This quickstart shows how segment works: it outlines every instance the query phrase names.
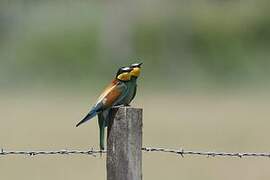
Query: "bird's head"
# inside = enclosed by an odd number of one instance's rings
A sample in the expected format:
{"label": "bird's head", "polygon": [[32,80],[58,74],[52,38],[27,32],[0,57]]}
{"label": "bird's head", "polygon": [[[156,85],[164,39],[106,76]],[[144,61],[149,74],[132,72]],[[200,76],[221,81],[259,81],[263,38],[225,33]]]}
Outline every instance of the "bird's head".
{"label": "bird's head", "polygon": [[132,69],[133,68],[127,67],[123,67],[119,68],[119,69],[116,75],[116,79],[120,80],[121,81],[129,81],[131,77],[130,71],[131,73]]}
{"label": "bird's head", "polygon": [[130,75],[133,77],[137,77],[135,78],[139,77],[141,70],[141,65],[144,63],[135,63],[133,64],[129,67],[133,69],[131,70]]}

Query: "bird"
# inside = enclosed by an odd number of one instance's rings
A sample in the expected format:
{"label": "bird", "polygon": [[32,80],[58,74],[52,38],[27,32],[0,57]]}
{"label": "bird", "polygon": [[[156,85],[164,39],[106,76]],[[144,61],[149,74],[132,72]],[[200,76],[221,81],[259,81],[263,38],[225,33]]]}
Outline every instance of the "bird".
{"label": "bird", "polygon": [[77,127],[82,124],[88,121],[97,115],[98,117],[99,130],[100,150],[104,150],[104,135],[105,127],[107,126],[109,118],[110,111],[112,107],[122,101],[127,95],[129,91],[128,86],[125,84],[131,79],[131,75],[130,73],[133,69],[129,67],[122,67],[118,69],[118,70],[115,77],[99,97],[95,105],[91,108],[89,112],[76,126]]}
{"label": "bird", "polygon": [[120,105],[126,106],[130,106],[131,101],[133,100],[136,95],[137,89],[137,79],[140,75],[141,69],[141,65],[144,63],[135,63],[128,66],[128,67],[132,69],[130,72],[131,80],[126,83],[128,87],[129,90],[127,96],[117,103],[116,106],[122,106]]}

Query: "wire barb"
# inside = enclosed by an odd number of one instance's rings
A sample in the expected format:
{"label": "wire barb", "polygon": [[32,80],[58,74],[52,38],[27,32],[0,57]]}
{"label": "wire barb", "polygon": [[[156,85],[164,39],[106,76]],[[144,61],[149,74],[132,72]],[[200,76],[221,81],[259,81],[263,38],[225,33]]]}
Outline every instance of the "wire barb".
{"label": "wire barb", "polygon": [[4,149],[2,147],[1,150],[0,155],[6,155],[4,153]]}

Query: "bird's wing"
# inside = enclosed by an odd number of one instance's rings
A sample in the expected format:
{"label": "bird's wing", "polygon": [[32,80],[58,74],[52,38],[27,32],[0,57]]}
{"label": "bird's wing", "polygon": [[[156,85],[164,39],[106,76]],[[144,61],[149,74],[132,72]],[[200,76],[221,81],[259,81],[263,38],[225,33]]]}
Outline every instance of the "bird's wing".
{"label": "bird's wing", "polygon": [[116,88],[119,83],[118,81],[112,81],[104,90],[100,96],[99,97],[96,104],[97,104],[103,101],[106,96],[112,91]]}
{"label": "bird's wing", "polygon": [[100,96],[98,99],[97,103],[92,107],[90,111],[76,126],[77,127],[83,123],[91,119],[103,110],[107,109],[113,106],[119,101],[126,96],[127,92],[127,87],[124,83],[117,81],[118,82],[111,83]]}
{"label": "bird's wing", "polygon": [[102,109],[106,109],[113,106],[114,105],[120,100],[127,94],[127,87],[124,83],[120,82],[117,82],[112,86],[108,88],[106,88],[104,92],[101,95],[98,100],[97,105],[100,104],[102,104]]}
{"label": "bird's wing", "polygon": [[135,86],[135,89],[131,99],[131,101],[135,98],[137,90],[137,83]]}
{"label": "bird's wing", "polygon": [[111,88],[119,83],[119,81],[115,79],[114,78],[108,86],[107,84],[107,86],[103,91],[101,95],[99,96],[98,101],[106,94],[107,94],[108,90],[109,92]]}

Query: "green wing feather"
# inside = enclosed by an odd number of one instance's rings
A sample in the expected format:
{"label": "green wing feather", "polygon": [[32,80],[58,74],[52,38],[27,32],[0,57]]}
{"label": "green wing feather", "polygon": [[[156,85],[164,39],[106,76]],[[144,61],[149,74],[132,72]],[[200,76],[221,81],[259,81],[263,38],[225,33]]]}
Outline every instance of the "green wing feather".
{"label": "green wing feather", "polygon": [[137,83],[135,86],[134,92],[132,96],[131,101],[135,98],[137,91]]}

